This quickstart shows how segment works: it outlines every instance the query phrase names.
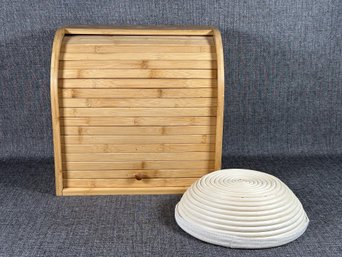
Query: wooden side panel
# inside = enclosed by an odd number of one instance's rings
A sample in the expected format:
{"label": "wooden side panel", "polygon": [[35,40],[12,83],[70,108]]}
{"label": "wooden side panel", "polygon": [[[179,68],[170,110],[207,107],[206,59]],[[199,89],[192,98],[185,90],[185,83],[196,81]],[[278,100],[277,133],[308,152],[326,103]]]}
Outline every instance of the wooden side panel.
{"label": "wooden side panel", "polygon": [[51,63],[50,86],[51,101],[52,119],[53,134],[54,152],[55,177],[56,195],[61,196],[63,193],[63,181],[61,147],[60,119],[59,108],[59,99],[58,80],[59,66],[60,50],[62,45],[62,41],[65,33],[65,29],[59,29],[56,33],[53,43],[52,50]]}
{"label": "wooden side panel", "polygon": [[206,27],[190,27],[186,28],[168,27],[153,28],[139,27],[101,27],[95,28],[73,27],[59,30],[56,34],[52,55],[51,74],[51,93],[54,139],[56,190],[56,195],[79,195],[181,193],[199,177],[221,167],[224,81],[222,44],[219,32],[215,29]]}
{"label": "wooden side panel", "polygon": [[217,121],[216,122],[216,146],[215,150],[216,154],[215,159],[215,169],[217,170],[221,169],[222,157],[222,148],[223,130],[224,108],[224,86],[225,88],[224,79],[224,64],[223,47],[222,43],[221,34],[216,28],[213,31],[214,36],[214,40],[216,48],[217,72],[217,106],[216,111],[217,109],[216,117]]}

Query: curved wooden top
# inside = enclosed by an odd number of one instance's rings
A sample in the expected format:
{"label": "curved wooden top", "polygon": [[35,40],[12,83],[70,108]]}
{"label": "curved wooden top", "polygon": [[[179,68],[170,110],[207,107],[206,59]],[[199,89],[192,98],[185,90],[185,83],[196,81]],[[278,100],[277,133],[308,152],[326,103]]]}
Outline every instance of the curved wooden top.
{"label": "curved wooden top", "polygon": [[64,28],[66,34],[91,34],[114,35],[212,35],[214,28],[206,26],[117,26],[119,27],[111,26],[90,26],[92,27],[84,26],[71,26]]}

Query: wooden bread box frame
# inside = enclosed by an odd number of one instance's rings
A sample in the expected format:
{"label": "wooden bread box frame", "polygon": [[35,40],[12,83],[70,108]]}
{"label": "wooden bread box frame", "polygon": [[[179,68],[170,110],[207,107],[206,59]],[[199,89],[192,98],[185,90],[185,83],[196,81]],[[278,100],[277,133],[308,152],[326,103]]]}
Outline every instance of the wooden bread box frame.
{"label": "wooden bread box frame", "polygon": [[136,26],[116,27],[91,27],[76,26],[57,29],[53,43],[51,62],[51,98],[53,133],[56,193],[57,196],[80,195],[146,194],[181,194],[196,180],[204,174],[221,168],[224,98],[224,66],[222,42],[220,32],[214,27],[173,27],[169,26],[155,27]]}

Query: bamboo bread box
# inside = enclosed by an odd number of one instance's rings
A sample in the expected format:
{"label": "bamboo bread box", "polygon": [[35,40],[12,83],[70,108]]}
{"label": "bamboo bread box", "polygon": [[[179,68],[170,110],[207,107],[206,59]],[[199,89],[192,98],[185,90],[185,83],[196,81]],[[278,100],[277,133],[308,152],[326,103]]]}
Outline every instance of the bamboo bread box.
{"label": "bamboo bread box", "polygon": [[53,131],[56,191],[56,195],[99,195],[122,194],[167,194],[182,193],[197,179],[207,173],[221,168],[224,86],[223,52],[220,31],[210,27],[67,27],[57,30],[53,44],[51,64],[51,96]]}

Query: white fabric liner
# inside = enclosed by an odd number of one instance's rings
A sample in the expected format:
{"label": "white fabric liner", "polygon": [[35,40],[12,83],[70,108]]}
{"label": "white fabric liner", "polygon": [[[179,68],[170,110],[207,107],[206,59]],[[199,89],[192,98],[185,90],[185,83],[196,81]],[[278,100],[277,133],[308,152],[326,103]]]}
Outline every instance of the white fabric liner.
{"label": "white fabric liner", "polygon": [[251,249],[275,247],[289,243],[302,235],[308,226],[309,220],[299,200],[285,184],[277,178],[264,172],[242,169],[227,169],[213,172],[204,176],[198,180],[186,191],[175,209],[175,219],[179,226],[186,232],[202,241],[231,248],[242,248]]}

